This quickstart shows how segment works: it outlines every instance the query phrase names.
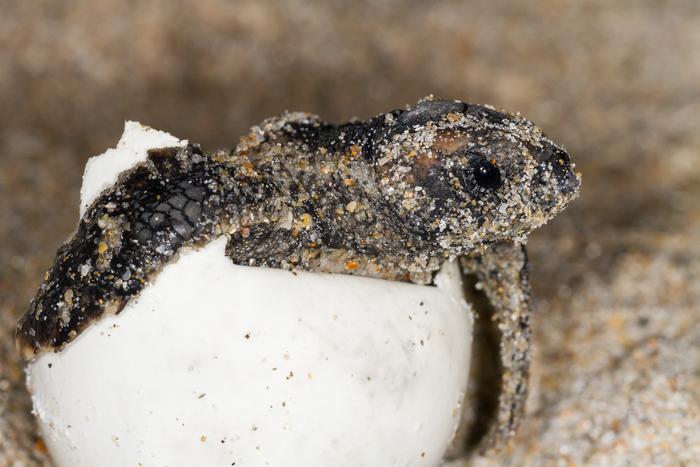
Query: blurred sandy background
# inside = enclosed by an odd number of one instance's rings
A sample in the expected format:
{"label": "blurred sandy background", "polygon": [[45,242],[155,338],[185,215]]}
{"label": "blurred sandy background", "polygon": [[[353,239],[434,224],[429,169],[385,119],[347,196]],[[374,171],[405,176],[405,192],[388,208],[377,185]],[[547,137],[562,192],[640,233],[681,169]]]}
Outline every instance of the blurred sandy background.
{"label": "blurred sandy background", "polygon": [[132,2],[110,0],[0,2],[0,393],[0,466],[50,465],[34,429],[20,365],[12,341],[12,331],[59,246],[71,233],[77,221],[79,184],[86,159],[117,143],[125,119],[134,119],[212,148],[233,146],[249,126],[284,109],[312,111],[334,121],[366,116],[405,105],[429,93],[522,112],[568,149],[584,177],[583,195],[562,216],[532,236],[530,246],[537,311],[534,367],[528,420],[512,447],[499,458],[473,460],[478,465],[700,465],[700,1],[640,1],[438,2],[398,1],[219,1],[211,0]]}

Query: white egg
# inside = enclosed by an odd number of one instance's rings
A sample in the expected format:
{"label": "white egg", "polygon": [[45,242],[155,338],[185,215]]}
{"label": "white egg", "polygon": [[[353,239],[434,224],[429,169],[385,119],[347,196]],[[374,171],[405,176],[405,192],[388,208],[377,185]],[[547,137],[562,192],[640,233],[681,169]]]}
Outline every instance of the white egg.
{"label": "white egg", "polygon": [[[118,315],[102,318],[59,353],[44,353],[28,365],[27,374],[35,411],[47,445],[58,466],[354,466],[438,466],[459,423],[468,374],[472,327],[471,311],[464,300],[458,265],[448,262],[439,273],[434,287],[347,276],[236,266],[224,254],[225,239],[221,237],[199,250],[185,251],[176,262],[166,266],[150,285]],[[185,144],[170,135],[130,122],[117,147],[88,161],[82,189],[81,211],[121,172],[144,158],[148,148]]]}

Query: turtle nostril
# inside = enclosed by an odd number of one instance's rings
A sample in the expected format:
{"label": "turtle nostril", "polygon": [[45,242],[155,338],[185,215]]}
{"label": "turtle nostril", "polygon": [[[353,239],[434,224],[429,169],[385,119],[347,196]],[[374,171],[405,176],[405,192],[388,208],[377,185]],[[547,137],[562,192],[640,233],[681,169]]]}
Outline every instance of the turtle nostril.
{"label": "turtle nostril", "polygon": [[545,165],[551,167],[551,169],[557,176],[561,176],[569,172],[570,172],[570,159],[568,155],[564,150],[549,143],[544,143],[543,148],[536,152],[535,157],[537,161],[540,165]]}
{"label": "turtle nostril", "polygon": [[579,187],[579,182],[577,176],[573,173],[569,155],[562,149],[546,141],[542,141],[542,148],[535,149],[534,156],[539,166],[538,171],[542,174],[549,172],[557,182],[558,187],[561,192],[565,194],[576,192]]}
{"label": "turtle nostril", "polygon": [[568,154],[563,150],[552,144],[547,142],[542,143],[542,148],[535,151],[535,157],[538,163],[555,162],[560,165],[568,165],[570,161]]}

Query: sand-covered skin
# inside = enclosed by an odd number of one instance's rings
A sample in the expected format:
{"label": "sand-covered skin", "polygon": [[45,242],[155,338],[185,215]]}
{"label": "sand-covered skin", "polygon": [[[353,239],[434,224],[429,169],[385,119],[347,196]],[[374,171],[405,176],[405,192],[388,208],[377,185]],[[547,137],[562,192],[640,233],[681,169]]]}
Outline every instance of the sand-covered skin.
{"label": "sand-covered skin", "polygon": [[484,107],[457,102],[426,99],[408,109],[389,112],[363,122],[332,125],[311,114],[289,113],[266,120],[251,130],[234,150],[205,153],[196,145],[150,149],[146,159],[123,173],[90,204],[72,238],[59,248],[54,262],[17,329],[17,347],[27,360],[46,350],[60,351],[97,318],[117,313],[169,263],[176,261],[181,251],[200,247],[223,235],[227,237],[226,255],[237,265],[340,273],[428,284],[441,264],[497,242],[525,243],[529,233],[558,214],[578,193],[580,183],[567,154],[544,137],[531,122]]}
{"label": "sand-covered skin", "polygon": [[700,435],[698,356],[700,253],[700,167],[699,163],[700,65],[694,58],[700,45],[700,7],[693,0],[659,4],[632,2],[548,2],[504,8],[488,2],[443,2],[427,10],[414,2],[363,3],[349,10],[343,2],[284,3],[251,1],[228,5],[211,1],[189,2],[180,8],[165,2],[139,8],[112,1],[57,6],[44,1],[9,5],[0,21],[1,67],[0,156],[0,404],[0,465],[48,465],[36,436],[11,332],[57,250],[75,228],[80,176],[86,159],[112,145],[126,119],[133,118],[211,147],[226,147],[252,123],[285,109],[304,109],[334,121],[368,117],[431,93],[523,112],[569,151],[586,179],[582,197],[554,222],[530,236],[529,249],[535,298],[533,384],[526,425],[502,460],[479,461],[487,465],[546,465],[558,460],[575,464],[693,464]]}

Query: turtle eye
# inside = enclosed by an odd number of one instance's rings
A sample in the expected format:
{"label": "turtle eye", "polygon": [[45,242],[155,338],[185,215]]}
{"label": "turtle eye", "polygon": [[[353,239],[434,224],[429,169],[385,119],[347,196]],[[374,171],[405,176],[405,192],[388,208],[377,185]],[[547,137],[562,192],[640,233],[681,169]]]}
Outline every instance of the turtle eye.
{"label": "turtle eye", "polygon": [[479,159],[471,163],[472,172],[475,182],[482,188],[490,190],[494,190],[500,187],[502,183],[500,172],[498,168],[491,161],[484,159]]}

